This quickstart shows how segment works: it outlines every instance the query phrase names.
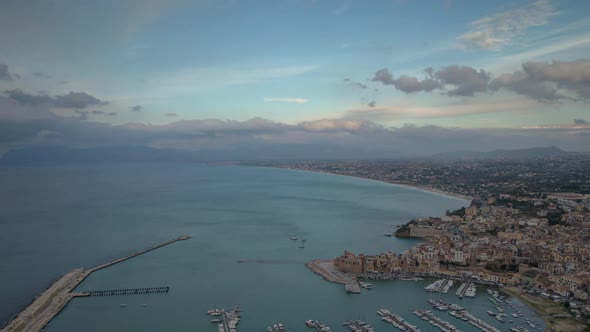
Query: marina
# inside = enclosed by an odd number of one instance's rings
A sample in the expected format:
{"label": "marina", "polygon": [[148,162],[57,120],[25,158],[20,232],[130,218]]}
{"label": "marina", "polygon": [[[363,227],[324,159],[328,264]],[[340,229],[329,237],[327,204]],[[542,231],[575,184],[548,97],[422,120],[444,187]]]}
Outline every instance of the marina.
{"label": "marina", "polygon": [[454,283],[455,282],[451,279],[440,279],[425,287],[424,289],[429,292],[437,292],[446,294],[453,285]]}
{"label": "marina", "polygon": [[462,283],[458,290],[457,289],[456,295],[460,297],[461,298],[465,297],[469,297],[471,298],[476,296],[476,286],[473,282],[469,281]]}

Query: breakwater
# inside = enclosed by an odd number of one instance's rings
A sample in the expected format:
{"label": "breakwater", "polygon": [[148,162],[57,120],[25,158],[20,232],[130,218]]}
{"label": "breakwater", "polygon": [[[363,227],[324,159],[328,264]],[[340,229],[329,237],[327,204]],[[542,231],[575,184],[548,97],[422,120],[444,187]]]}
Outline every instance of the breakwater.
{"label": "breakwater", "polygon": [[118,259],[116,259],[89,269],[78,268],[66,274],[52,284],[42,293],[35,298],[32,303],[23,310],[0,331],[1,332],[36,332],[42,330],[44,326],[62,310],[72,298],[88,296],[87,293],[73,293],[72,291],[92,273],[99,270],[119,263],[173,243],[178,241],[187,240],[191,236],[181,236]]}

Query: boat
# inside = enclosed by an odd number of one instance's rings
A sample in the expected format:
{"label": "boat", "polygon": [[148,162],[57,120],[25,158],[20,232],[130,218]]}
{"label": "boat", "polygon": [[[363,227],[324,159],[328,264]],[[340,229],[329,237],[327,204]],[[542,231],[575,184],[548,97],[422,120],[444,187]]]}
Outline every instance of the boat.
{"label": "boat", "polygon": [[495,316],[497,315],[493,312],[489,310],[486,312],[491,316]]}
{"label": "boat", "polygon": [[128,305],[126,304],[120,304],[120,307],[125,307]]}
{"label": "boat", "polygon": [[297,240],[297,236],[293,236],[292,235],[291,240]]}

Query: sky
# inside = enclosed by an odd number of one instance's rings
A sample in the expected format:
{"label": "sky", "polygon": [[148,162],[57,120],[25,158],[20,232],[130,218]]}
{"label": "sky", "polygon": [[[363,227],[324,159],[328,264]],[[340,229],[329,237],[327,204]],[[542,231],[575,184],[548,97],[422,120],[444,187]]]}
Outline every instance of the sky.
{"label": "sky", "polygon": [[247,147],[257,151],[281,147],[293,149],[293,158],[306,157],[306,150],[320,147],[329,155],[330,151],[350,151],[350,156],[392,157],[399,154],[416,155],[459,150],[484,150],[554,145],[572,151],[590,151],[590,2],[569,0],[505,1],[419,0],[358,1],[354,0],[242,1],[238,0],[166,1],[161,0],[99,1],[8,0],[0,3],[0,154],[16,148],[52,145],[79,147],[135,145],[192,150],[233,150]]}

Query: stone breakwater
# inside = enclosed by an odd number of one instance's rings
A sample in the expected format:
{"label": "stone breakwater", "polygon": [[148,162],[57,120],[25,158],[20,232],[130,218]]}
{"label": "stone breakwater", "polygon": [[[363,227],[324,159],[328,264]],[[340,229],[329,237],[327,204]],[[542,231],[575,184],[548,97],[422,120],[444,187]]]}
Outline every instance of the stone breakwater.
{"label": "stone breakwater", "polygon": [[305,265],[310,269],[310,270],[317,274],[321,276],[326,280],[332,282],[341,284],[345,284],[349,283],[352,278],[343,276],[334,268],[331,260],[315,260]]}

